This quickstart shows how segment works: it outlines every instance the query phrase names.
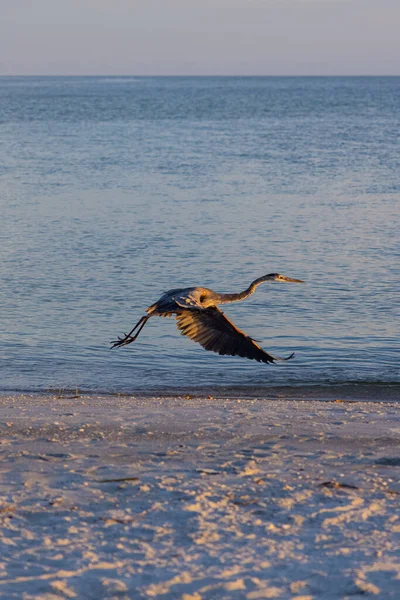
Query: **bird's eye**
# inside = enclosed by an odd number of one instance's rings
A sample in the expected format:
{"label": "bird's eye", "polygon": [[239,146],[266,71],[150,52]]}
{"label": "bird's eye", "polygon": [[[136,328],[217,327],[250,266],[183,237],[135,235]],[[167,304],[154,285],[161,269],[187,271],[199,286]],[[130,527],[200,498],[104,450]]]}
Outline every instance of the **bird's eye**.
{"label": "bird's eye", "polygon": [[204,302],[205,298],[206,300],[206,295],[204,294],[203,293],[200,297],[200,302]]}

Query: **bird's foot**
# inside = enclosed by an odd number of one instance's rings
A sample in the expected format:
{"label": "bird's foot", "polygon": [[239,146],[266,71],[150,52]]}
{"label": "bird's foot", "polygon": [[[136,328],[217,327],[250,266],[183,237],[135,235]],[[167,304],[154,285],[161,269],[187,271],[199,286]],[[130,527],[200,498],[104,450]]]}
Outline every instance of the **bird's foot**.
{"label": "bird's foot", "polygon": [[126,334],[125,333],[125,337],[122,337],[118,336],[118,340],[114,341],[111,342],[112,346],[111,345],[111,349],[122,346],[127,345],[131,343],[135,340],[137,336],[133,336],[133,337]]}

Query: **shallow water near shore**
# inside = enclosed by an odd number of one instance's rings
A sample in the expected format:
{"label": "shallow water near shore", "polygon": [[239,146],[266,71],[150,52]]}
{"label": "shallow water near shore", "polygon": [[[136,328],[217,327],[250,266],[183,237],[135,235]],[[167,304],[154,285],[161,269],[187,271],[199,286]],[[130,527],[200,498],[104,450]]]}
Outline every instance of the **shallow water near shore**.
{"label": "shallow water near shore", "polygon": [[[0,255],[2,342],[0,349],[0,390],[88,390],[109,392],[249,386],[264,390],[272,386],[400,384],[398,310],[400,262],[398,211],[400,203],[400,170],[396,136],[400,126],[400,78],[4,78],[0,78],[0,186],[1,236]],[[284,356],[296,351],[295,360],[274,367],[212,354],[179,335],[172,320],[151,319],[134,346],[109,352],[109,342],[130,328],[163,291],[179,286],[202,285],[226,292],[244,289],[254,277],[275,271],[307,281],[305,285],[273,284],[260,287],[256,294],[243,303],[224,307],[227,316],[271,353]]]}

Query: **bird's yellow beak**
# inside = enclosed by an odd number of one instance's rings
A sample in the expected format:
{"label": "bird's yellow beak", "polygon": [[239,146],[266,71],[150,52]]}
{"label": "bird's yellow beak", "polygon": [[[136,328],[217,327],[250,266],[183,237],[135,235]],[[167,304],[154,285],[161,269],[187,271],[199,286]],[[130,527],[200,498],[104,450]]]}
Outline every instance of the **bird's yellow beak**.
{"label": "bird's yellow beak", "polygon": [[304,283],[304,281],[302,280],[297,279],[284,276],[281,275],[278,280],[279,281],[287,282],[300,283]]}

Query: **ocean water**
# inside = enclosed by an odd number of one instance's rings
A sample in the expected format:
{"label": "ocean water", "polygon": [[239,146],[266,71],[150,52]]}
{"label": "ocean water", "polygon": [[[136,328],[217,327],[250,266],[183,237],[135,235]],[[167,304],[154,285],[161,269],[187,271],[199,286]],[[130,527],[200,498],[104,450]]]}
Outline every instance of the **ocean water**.
{"label": "ocean water", "polygon": [[[0,79],[0,315],[0,390],[82,390],[130,392],[141,389],[244,385],[253,386],[349,383],[399,383],[400,214],[400,78],[274,78],[4,77]],[[171,288],[200,285],[224,292],[243,290],[255,278],[274,271],[305,280],[306,284],[264,284],[247,301],[223,307],[227,316],[268,351],[283,356],[295,351],[295,360],[274,366],[209,353],[177,332],[173,319],[151,319],[134,345],[111,351],[109,342],[130,329],[162,292]]]}

